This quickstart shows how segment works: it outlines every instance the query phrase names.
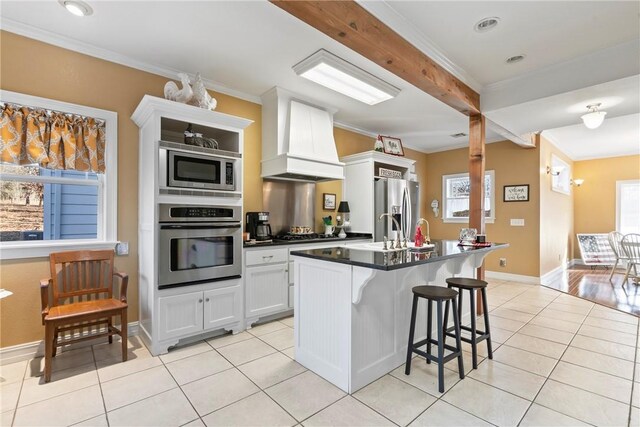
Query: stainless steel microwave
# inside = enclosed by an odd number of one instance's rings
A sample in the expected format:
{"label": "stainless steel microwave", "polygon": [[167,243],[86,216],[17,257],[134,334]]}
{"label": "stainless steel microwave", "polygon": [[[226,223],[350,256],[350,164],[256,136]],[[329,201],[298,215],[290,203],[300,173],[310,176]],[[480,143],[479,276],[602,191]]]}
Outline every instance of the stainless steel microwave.
{"label": "stainless steel microwave", "polygon": [[165,183],[168,187],[181,188],[234,191],[236,188],[235,184],[236,168],[236,159],[207,154],[167,149],[160,149],[160,182]]}

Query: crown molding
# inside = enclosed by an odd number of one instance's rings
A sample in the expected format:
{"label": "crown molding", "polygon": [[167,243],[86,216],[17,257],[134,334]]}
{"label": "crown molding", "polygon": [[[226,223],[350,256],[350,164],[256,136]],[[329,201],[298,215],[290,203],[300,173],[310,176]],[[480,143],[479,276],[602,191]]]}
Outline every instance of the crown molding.
{"label": "crown molding", "polygon": [[598,156],[578,156],[571,159],[575,162],[582,161],[596,160],[601,159],[607,159],[621,157],[640,156],[640,152],[637,150],[633,151],[624,151],[606,155]]}
{"label": "crown molding", "polygon": [[484,87],[461,67],[449,59],[439,47],[419,30],[416,26],[395,10],[388,1],[371,1],[355,0],[358,4],[387,25],[394,31],[445,69],[445,70],[459,79],[478,93]]}
{"label": "crown molding", "polygon": [[[0,29],[49,44],[108,61],[139,70],[165,77],[177,81],[177,73],[186,71],[140,61],[130,57],[74,39],[37,28],[27,24],[3,17],[0,20]],[[259,96],[232,89],[210,79],[202,77],[205,87],[213,91],[261,105],[261,100]],[[191,79],[195,79],[195,73],[187,73]]]}
{"label": "crown molding", "polygon": [[334,124],[333,122],[334,127],[340,128],[349,131],[357,133],[366,136],[370,137],[375,138],[380,134],[373,132],[353,126],[346,123],[341,122],[337,121],[334,120]]}

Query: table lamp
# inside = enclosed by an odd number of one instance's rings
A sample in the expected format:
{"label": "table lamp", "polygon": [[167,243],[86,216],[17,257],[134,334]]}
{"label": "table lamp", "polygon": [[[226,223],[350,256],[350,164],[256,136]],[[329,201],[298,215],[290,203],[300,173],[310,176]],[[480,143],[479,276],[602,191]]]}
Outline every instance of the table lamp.
{"label": "table lamp", "polygon": [[338,208],[338,214],[336,218],[337,226],[340,227],[340,232],[338,235],[339,238],[346,238],[346,233],[344,228],[349,225],[348,216],[350,211],[349,206],[347,201],[341,201]]}

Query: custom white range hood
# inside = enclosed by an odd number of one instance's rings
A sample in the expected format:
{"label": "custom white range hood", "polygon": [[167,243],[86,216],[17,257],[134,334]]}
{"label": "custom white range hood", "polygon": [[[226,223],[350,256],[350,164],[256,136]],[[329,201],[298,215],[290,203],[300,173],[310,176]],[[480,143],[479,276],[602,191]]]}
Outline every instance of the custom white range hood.
{"label": "custom white range hood", "polygon": [[261,176],[265,178],[315,182],[344,179],[344,163],[340,162],[338,156],[333,135],[333,115],[336,111],[317,106],[282,88],[275,87],[262,95],[262,167]]}

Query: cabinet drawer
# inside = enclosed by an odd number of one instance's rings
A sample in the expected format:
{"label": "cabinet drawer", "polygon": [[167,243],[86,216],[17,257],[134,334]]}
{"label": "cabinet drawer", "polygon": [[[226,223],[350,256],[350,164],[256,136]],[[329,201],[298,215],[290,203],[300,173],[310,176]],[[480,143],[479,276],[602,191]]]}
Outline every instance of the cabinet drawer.
{"label": "cabinet drawer", "polygon": [[276,249],[251,250],[246,251],[245,256],[245,261],[247,266],[255,265],[266,264],[280,263],[287,262],[288,258],[288,252],[286,248],[278,248]]}

